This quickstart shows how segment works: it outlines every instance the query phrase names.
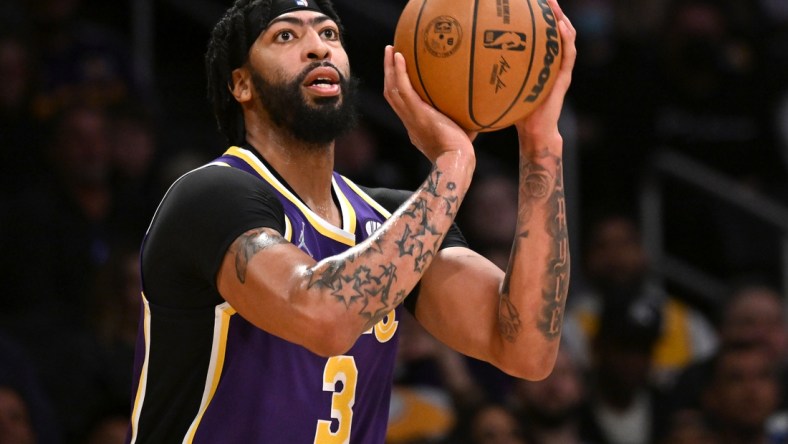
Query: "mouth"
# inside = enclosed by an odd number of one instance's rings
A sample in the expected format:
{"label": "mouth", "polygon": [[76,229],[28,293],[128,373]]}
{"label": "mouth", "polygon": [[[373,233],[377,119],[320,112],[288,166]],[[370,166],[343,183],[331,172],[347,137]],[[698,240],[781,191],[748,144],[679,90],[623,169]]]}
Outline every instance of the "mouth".
{"label": "mouth", "polygon": [[303,86],[314,95],[325,97],[338,96],[341,92],[341,87],[340,82],[341,78],[340,74],[336,68],[328,66],[322,66],[311,70],[304,80]]}

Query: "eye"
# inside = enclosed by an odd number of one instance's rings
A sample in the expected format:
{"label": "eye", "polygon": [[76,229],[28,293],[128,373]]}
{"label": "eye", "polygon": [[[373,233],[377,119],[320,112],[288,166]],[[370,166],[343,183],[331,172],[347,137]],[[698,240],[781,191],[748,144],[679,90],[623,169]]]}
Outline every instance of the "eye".
{"label": "eye", "polygon": [[293,33],[291,31],[287,30],[282,30],[275,35],[274,40],[277,42],[287,42],[293,40],[295,37]]}
{"label": "eye", "polygon": [[338,30],[336,28],[330,27],[322,30],[321,33],[326,40],[338,40],[339,36]]}

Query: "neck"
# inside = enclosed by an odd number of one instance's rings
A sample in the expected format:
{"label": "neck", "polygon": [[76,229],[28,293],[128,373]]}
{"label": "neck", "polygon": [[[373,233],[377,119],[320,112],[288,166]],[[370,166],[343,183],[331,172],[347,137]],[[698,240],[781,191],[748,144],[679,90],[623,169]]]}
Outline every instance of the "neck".
{"label": "neck", "polygon": [[323,146],[310,145],[269,127],[266,131],[247,131],[247,140],[270,164],[281,176],[310,209],[328,221],[336,225],[340,224],[340,215],[332,196],[332,176],[334,164],[334,146],[333,142]]}

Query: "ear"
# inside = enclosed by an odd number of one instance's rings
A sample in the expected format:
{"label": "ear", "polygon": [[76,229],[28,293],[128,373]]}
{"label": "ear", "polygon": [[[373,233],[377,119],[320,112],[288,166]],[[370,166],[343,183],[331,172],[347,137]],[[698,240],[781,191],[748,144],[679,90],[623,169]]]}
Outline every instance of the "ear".
{"label": "ear", "polygon": [[252,100],[252,86],[251,77],[248,69],[243,67],[232,70],[232,84],[227,86],[237,102],[242,104],[251,100]]}

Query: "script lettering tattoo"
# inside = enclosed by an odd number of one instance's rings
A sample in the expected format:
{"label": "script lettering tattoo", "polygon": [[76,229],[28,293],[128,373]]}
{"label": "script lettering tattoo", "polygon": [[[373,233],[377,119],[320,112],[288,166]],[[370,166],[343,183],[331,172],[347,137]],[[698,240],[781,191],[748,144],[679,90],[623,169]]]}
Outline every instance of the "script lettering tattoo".
{"label": "script lettering tattoo", "polygon": [[[522,162],[520,168],[520,192],[521,200],[518,212],[518,227],[526,226],[531,219],[536,205],[544,205],[548,213],[546,230],[552,243],[550,257],[552,258],[544,275],[545,288],[542,289],[543,304],[540,310],[537,322],[537,328],[549,341],[560,337],[568,284],[569,270],[568,236],[566,225],[566,211],[562,172],[562,166],[559,158],[555,179],[546,168],[539,164],[526,161]],[[509,264],[501,289],[501,297],[499,305],[499,331],[506,340],[514,342],[523,327],[517,308],[510,299],[510,282],[519,248],[518,243],[529,236],[529,231],[522,231],[515,239]]]}
{"label": "script lettering tattoo", "polygon": [[399,253],[400,257],[407,255],[413,255],[414,245],[412,244],[411,237],[412,234],[409,226],[406,226],[401,238],[395,242],[399,248]]}
{"label": "script lettering tattoo", "polygon": [[432,195],[436,197],[440,196],[438,189],[440,179],[443,173],[435,169],[434,168],[432,172],[428,177],[426,183],[426,187],[424,187],[425,191]]}
{"label": "script lettering tattoo", "polygon": [[553,241],[551,247],[551,259],[546,272],[545,286],[543,290],[543,298],[544,304],[541,311],[538,323],[539,329],[546,338],[554,340],[560,337],[568,288],[570,268],[565,196],[562,175],[562,165],[559,161],[554,190],[548,201],[550,214],[546,228]]}
{"label": "script lettering tattoo", "polygon": [[[527,225],[532,216],[534,204],[544,199],[549,193],[551,177],[548,171],[540,165],[523,161],[520,165],[520,188],[519,193],[521,200],[518,211],[518,227]],[[522,329],[522,323],[519,312],[510,297],[510,282],[518,252],[520,240],[528,237],[530,233],[526,230],[517,234],[514,241],[508,267],[502,284],[499,304],[498,327],[502,337],[511,342],[515,341]]]}
{"label": "script lettering tattoo", "polygon": [[[337,257],[320,263],[310,272],[308,288],[316,287],[329,290],[332,297],[349,310],[358,310],[358,314],[365,318],[367,327],[374,326],[407,297],[407,291],[398,285],[398,267],[412,267],[415,272],[422,273],[432,260],[445,234],[430,221],[430,215],[445,213],[449,215],[455,214],[462,198],[457,194],[457,185],[451,181],[444,185],[441,179],[443,174],[435,168],[417,193],[417,197],[410,201],[398,216],[403,227],[399,232],[381,233],[369,240],[371,246],[359,253]],[[361,255],[366,259],[363,263],[357,260]],[[446,206],[445,211],[438,207]],[[410,259],[403,263],[402,258]]]}
{"label": "script lettering tattoo", "polygon": [[236,275],[239,281],[244,284],[246,280],[246,274],[249,261],[259,252],[272,246],[288,242],[284,238],[267,233],[263,228],[251,230],[243,234],[234,242],[233,247],[235,251],[235,261]]}

